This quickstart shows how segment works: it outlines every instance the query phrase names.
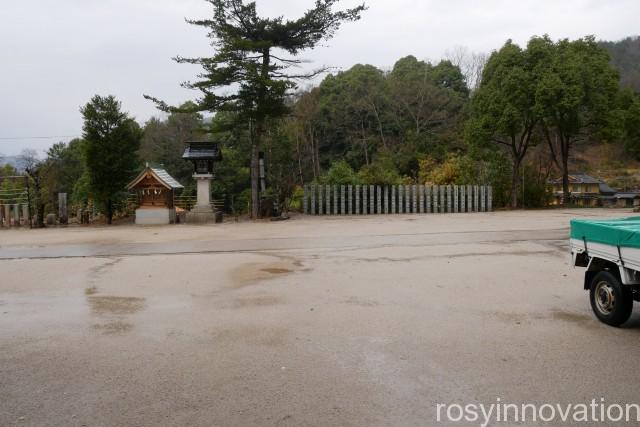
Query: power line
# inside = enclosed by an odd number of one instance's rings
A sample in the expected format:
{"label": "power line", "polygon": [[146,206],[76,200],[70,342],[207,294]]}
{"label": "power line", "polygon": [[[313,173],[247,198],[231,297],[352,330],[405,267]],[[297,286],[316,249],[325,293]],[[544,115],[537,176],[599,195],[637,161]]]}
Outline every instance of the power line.
{"label": "power line", "polygon": [[44,139],[69,138],[73,138],[80,137],[77,135],[60,135],[56,136],[34,136],[12,137],[0,137],[0,141],[16,141],[23,140]]}

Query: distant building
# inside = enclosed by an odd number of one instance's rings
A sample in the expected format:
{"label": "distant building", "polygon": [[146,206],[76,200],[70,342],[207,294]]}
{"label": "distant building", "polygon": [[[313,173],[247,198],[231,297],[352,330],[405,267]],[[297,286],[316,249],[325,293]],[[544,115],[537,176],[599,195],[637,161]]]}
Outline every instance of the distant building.
{"label": "distant building", "polygon": [[625,207],[629,208],[634,207],[634,208],[640,206],[640,193],[628,192],[617,192],[614,197],[615,203],[615,207],[619,207],[623,208]]}
{"label": "distant building", "polygon": [[[633,192],[619,192],[609,186],[603,181],[583,173],[569,174],[569,182],[570,204],[583,207],[633,207],[640,204],[640,194]],[[556,205],[562,204],[563,194],[563,187],[562,178],[553,180],[549,180],[548,184],[551,188],[553,198],[551,204]]]}

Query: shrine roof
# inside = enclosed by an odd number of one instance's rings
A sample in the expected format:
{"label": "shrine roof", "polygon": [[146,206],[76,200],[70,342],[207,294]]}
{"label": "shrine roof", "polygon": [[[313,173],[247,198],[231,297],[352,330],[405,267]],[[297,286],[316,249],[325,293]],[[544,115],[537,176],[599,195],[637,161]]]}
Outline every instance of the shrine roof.
{"label": "shrine roof", "polygon": [[151,167],[148,163],[144,169],[127,187],[128,190],[135,188],[145,177],[150,176],[152,177],[162,185],[167,188],[172,190],[185,188],[164,169],[159,167]]}

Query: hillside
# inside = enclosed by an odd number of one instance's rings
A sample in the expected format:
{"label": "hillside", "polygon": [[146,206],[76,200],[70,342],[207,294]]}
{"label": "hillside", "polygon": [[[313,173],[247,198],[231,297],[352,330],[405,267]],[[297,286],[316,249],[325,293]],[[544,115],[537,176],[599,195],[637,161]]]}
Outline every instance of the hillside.
{"label": "hillside", "polygon": [[[570,171],[575,172],[583,172],[603,180],[613,187],[622,190],[640,190],[640,162],[636,161],[626,153],[622,144],[607,144],[592,143],[588,144],[579,144],[574,147],[570,162]],[[632,89],[640,94],[640,36],[632,36],[619,41],[601,41],[600,45],[607,49],[612,57],[611,62],[620,72],[621,85]]]}
{"label": "hillside", "polygon": [[612,58],[612,63],[620,72],[621,80],[621,84],[631,88],[640,94],[640,36],[632,36],[616,42],[608,41],[603,41],[599,43],[609,51]]}
{"label": "hillside", "polygon": [[640,189],[640,162],[634,160],[625,154],[624,147],[620,144],[587,144],[589,145],[576,146],[571,163],[571,170],[575,172],[584,172],[598,178],[603,180],[612,187],[622,190],[636,190]]}

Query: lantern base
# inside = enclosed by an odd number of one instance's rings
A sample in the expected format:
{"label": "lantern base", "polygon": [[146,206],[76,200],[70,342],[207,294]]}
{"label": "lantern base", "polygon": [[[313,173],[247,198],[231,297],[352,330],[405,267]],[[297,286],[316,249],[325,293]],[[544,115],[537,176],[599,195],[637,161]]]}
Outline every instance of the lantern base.
{"label": "lantern base", "polygon": [[196,206],[190,211],[186,213],[186,223],[191,224],[199,224],[216,223],[222,221],[222,212],[214,210],[211,206],[207,205],[203,205],[201,206]]}

